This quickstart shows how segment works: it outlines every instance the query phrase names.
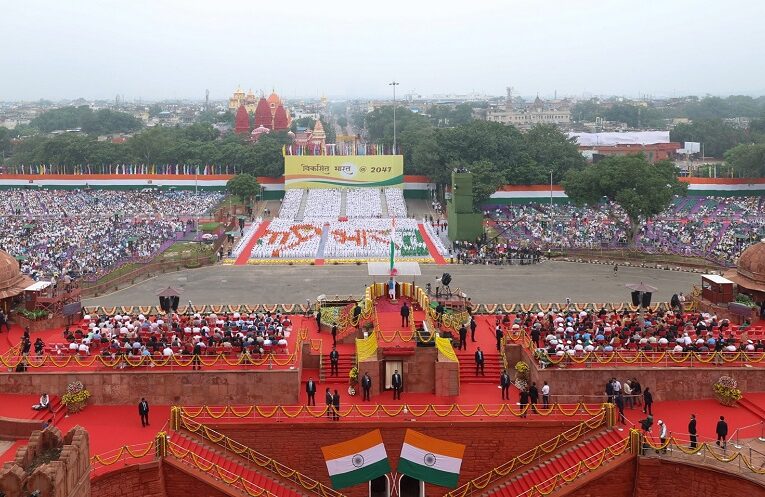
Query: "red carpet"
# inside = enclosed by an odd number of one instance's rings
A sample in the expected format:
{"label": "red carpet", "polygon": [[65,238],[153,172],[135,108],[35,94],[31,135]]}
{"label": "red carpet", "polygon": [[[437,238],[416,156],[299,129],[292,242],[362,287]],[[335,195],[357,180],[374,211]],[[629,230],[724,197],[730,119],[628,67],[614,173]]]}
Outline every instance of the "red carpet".
{"label": "red carpet", "polygon": [[[578,445],[557,453],[558,457],[546,457],[545,462],[526,471],[502,487],[488,493],[488,496],[514,497],[520,495],[537,485],[537,490],[547,491],[551,487],[553,478],[557,475],[562,473],[570,479],[577,473],[577,467],[580,461],[587,459],[590,466],[594,466],[596,462],[600,460],[600,452],[609,447],[620,442],[628,437],[628,431],[611,430],[603,433],[586,441],[582,445]],[[581,475],[587,472],[588,468],[583,463],[577,474]],[[536,495],[538,492],[533,492],[528,495]],[[606,451],[606,460],[610,454]],[[573,471],[567,471],[573,467]]]}
{"label": "red carpet", "polygon": [[264,220],[258,227],[252,235],[247,243],[247,244],[235,261],[235,265],[246,265],[248,260],[250,257],[253,248],[257,242],[264,234],[268,228],[271,220]]}
{"label": "red carpet", "polygon": [[[249,490],[247,494],[257,496],[262,488],[273,495],[281,497],[298,497],[298,493],[280,484],[275,480],[265,476],[251,469],[248,465],[244,465],[238,457],[233,455],[226,457],[220,454],[217,445],[215,451],[211,450],[206,445],[173,431],[170,437],[170,444],[169,453],[179,460],[197,470],[202,471],[199,466],[205,469],[210,468],[206,473],[214,478],[224,481],[223,478],[230,481],[237,477],[242,478],[229,484],[241,488],[244,480],[250,484],[254,484],[257,488],[244,484]],[[187,456],[189,451],[198,457]],[[216,466],[210,467],[211,463]]]}
{"label": "red carpet", "polygon": [[422,224],[418,222],[418,228],[423,240],[427,247],[431,256],[434,260],[436,264],[441,265],[445,265],[446,261],[443,256],[439,253],[430,237]]}

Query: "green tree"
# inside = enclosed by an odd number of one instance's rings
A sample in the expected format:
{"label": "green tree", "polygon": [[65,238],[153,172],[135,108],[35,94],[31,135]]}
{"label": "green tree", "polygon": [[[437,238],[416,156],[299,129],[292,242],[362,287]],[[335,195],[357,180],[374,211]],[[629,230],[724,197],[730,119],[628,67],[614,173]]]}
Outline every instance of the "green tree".
{"label": "green tree", "polygon": [[571,170],[579,170],[585,167],[586,162],[574,140],[570,139],[553,125],[536,125],[523,136],[530,158],[542,169],[546,171],[546,177],[551,170],[553,174],[553,181],[557,183],[561,181],[567,172]]}
{"label": "green tree", "polygon": [[721,158],[726,151],[747,140],[746,133],[744,130],[728,125],[720,119],[701,119],[688,124],[679,124],[672,129],[670,133],[670,140],[676,142],[699,142],[703,144],[705,156]]}
{"label": "green tree", "polygon": [[480,213],[480,205],[489,200],[490,196],[498,190],[501,186],[505,184],[505,176],[492,162],[485,160],[481,160],[468,165],[467,168],[473,175],[473,182],[474,210]]}
{"label": "green tree", "polygon": [[736,174],[742,177],[765,177],[765,143],[757,143],[753,144],[741,144],[727,151],[724,156],[727,164],[732,167]]}
{"label": "green tree", "polygon": [[95,112],[87,106],[76,107],[70,106],[47,111],[33,119],[29,124],[43,132],[80,128],[87,134],[108,134],[122,132],[133,132],[139,130],[142,126],[141,121],[129,114],[106,109],[102,109]]}
{"label": "green tree", "polygon": [[638,155],[606,158],[597,163],[580,170],[568,171],[563,183],[566,194],[575,204],[596,206],[606,199],[615,202],[625,211],[629,220],[628,232],[630,246],[634,244],[640,226],[643,221],[664,211],[670,204],[674,196],[684,194],[688,186],[678,180],[677,170],[673,164],[667,161],[650,164],[642,154]]}
{"label": "green tree", "polygon": [[232,194],[244,201],[246,205],[251,205],[252,201],[260,192],[260,186],[255,176],[247,173],[238,174],[232,178],[227,182],[227,190]]}

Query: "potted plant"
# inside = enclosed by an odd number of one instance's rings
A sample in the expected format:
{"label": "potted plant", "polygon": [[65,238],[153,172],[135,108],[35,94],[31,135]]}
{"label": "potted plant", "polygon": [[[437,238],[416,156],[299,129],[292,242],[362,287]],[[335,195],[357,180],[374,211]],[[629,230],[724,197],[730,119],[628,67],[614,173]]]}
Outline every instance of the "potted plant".
{"label": "potted plant", "polygon": [[86,390],[82,382],[78,381],[73,381],[67,385],[67,391],[61,398],[61,403],[66,406],[69,413],[75,413],[84,409],[87,403],[87,399],[91,396],[90,392]]}
{"label": "potted plant", "polygon": [[348,394],[351,396],[355,396],[357,392],[358,384],[358,378],[359,374],[358,367],[355,366],[350,369],[349,374],[349,381]]}
{"label": "potted plant", "polygon": [[741,390],[737,388],[737,383],[735,379],[729,376],[723,375],[713,385],[713,389],[715,397],[722,405],[729,406],[733,406],[736,402],[742,398],[742,394]]}

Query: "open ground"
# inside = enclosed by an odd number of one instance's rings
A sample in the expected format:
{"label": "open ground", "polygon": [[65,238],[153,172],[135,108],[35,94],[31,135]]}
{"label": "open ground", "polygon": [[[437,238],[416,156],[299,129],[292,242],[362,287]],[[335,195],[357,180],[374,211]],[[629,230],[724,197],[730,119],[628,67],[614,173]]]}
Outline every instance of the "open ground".
{"label": "open ground", "polygon": [[[573,302],[626,302],[631,298],[625,284],[643,282],[659,288],[653,301],[668,301],[674,293],[684,292],[688,295],[694,285],[700,285],[700,275],[695,273],[620,266],[615,276],[612,266],[604,265],[551,261],[538,264],[521,266],[421,265],[423,275],[414,280],[423,288],[429,281],[435,290],[435,278],[448,271],[453,277],[451,290],[462,289],[475,303],[499,303],[564,302],[567,297]],[[113,293],[84,301],[85,306],[157,305],[155,293],[169,286],[183,289],[182,302],[190,300],[195,304],[250,304],[303,303],[307,299],[315,300],[318,295],[362,295],[365,287],[372,281],[365,265],[295,266],[222,266],[219,265],[161,275]]]}

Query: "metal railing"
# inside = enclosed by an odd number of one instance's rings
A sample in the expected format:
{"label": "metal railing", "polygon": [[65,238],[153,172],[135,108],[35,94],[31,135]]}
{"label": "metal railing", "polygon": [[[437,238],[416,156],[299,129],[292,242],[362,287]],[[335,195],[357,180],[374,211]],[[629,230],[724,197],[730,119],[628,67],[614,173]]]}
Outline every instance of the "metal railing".
{"label": "metal railing", "polygon": [[301,473],[258,452],[246,445],[242,444],[219,432],[201,423],[196,422],[180,414],[178,429],[182,429],[199,436],[213,444],[223,449],[226,456],[230,453],[272,473],[276,477],[285,479],[294,483],[305,490],[323,497],[344,497],[341,493],[324,485],[320,482]]}

